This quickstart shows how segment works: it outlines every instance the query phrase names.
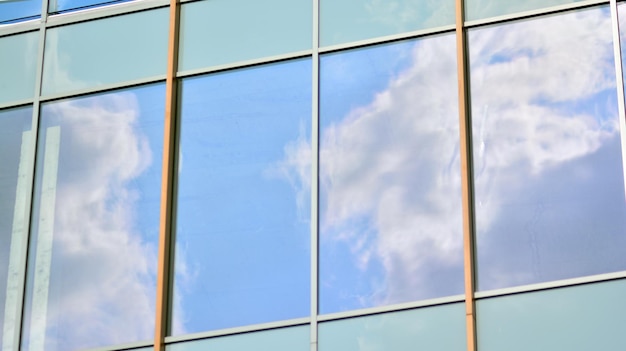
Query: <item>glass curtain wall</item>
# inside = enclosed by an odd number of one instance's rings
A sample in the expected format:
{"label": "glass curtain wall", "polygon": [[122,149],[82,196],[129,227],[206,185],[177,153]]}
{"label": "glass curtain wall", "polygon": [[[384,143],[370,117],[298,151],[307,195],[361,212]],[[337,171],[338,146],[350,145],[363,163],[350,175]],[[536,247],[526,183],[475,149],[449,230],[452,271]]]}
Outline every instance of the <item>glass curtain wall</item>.
{"label": "glass curtain wall", "polygon": [[[615,37],[625,48],[626,2],[618,2],[612,14],[609,0],[465,1],[466,47],[458,48],[455,33],[455,1],[304,0],[238,1],[213,0],[183,1],[181,9],[179,46],[168,50],[170,12],[165,2],[139,0],[113,6],[98,0],[50,0],[44,5],[34,0],[0,1],[0,339],[3,351],[154,350],[158,290],[168,289],[165,350],[172,351],[267,349],[272,350],[493,350],[540,349],[559,350],[624,350],[626,258],[625,124]],[[171,208],[170,277],[159,287],[159,236],[165,219],[161,213],[163,183],[173,181]],[[167,56],[177,57],[173,146],[165,150]],[[469,236],[475,247],[475,257],[463,261],[471,241],[464,241],[463,211],[469,211],[476,223]],[[467,106],[459,106],[459,77],[468,77]],[[470,170],[461,169],[464,131],[468,136]],[[468,330],[466,297],[475,307],[476,328]],[[164,171],[164,155],[174,157],[174,169]],[[461,191],[468,180],[472,195],[466,204]],[[468,276],[475,276],[475,292],[465,291]]]}

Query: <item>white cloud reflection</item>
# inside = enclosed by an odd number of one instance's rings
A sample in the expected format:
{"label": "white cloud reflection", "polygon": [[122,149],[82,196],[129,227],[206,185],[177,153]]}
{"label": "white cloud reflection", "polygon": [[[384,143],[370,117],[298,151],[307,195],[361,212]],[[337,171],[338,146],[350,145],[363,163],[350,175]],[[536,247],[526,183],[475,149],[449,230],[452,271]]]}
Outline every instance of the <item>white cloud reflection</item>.
{"label": "white cloud reflection", "polygon": [[[154,321],[157,232],[145,232],[158,227],[158,204],[156,213],[139,213],[144,195],[139,188],[149,167],[154,167],[148,138],[139,129],[139,107],[135,94],[125,92],[56,103],[43,107],[42,127],[61,125],[61,145],[54,217],[53,249],[46,331],[46,350],[68,350],[149,339],[153,336]],[[140,227],[141,219],[155,221],[149,229]]]}
{"label": "white cloud reflection", "polygon": [[[389,79],[388,85],[367,104],[354,108],[339,120],[321,129],[320,166],[320,224],[322,257],[342,242],[348,245],[350,257],[333,257],[327,272],[322,261],[322,302],[341,310],[339,299],[357,300],[356,308],[462,293],[461,220],[458,146],[455,45],[452,36],[421,40],[413,48],[412,67]],[[534,178],[574,187],[583,179],[596,179],[603,169],[585,169],[570,177],[550,180],[551,172],[595,153],[618,137],[615,102],[611,90],[615,87],[610,16],[604,8],[483,29],[470,34],[472,73],[476,185],[480,242],[486,246],[501,233],[491,228],[496,223],[506,222],[509,215],[502,212],[502,202],[533,190]],[[533,282],[526,269],[509,270],[504,253],[486,252],[498,256],[504,265],[484,269],[497,286],[509,286]],[[355,281],[348,278],[348,265],[360,270],[358,281],[366,281],[368,292],[356,292]],[[377,279],[373,261],[382,265],[382,279]],[[286,159],[286,163],[296,168],[304,162]],[[572,232],[566,223],[558,223],[563,232]],[[579,271],[562,273],[577,275]],[[556,212],[555,218],[565,218]]]}

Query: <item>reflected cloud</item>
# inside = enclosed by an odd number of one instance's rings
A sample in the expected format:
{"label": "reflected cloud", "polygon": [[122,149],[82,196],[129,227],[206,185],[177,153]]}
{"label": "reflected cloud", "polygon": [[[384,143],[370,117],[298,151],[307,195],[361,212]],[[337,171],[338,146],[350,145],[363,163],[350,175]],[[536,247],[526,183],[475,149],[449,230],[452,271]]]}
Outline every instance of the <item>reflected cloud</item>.
{"label": "reflected cloud", "polygon": [[440,26],[444,24],[448,24],[454,17],[454,5],[453,1],[412,0],[368,0],[363,4],[372,21],[379,23],[391,28],[395,28],[396,32],[401,32],[413,29],[416,23],[421,24],[420,28],[427,28]]}
{"label": "reflected cloud", "polygon": [[[37,348],[35,340],[40,338],[37,319],[45,318],[45,350],[72,350],[149,339],[153,336],[154,322],[156,259],[158,228],[158,203],[155,211],[141,213],[154,207],[146,206],[142,185],[150,175],[149,168],[160,168],[153,161],[153,153],[149,138],[142,132],[139,117],[141,112],[135,93],[124,92],[50,104],[42,108],[42,129],[60,128],[60,150],[58,160],[58,176],[54,209],[43,209],[47,189],[43,189],[38,202],[42,206],[34,234],[38,234],[38,246],[45,240],[43,221],[54,221],[52,254],[49,278],[35,271],[35,285],[50,290],[31,293],[33,310],[30,338],[31,350]],[[38,309],[44,301],[37,301],[48,297],[47,311]],[[39,144],[50,146],[50,139]],[[36,260],[43,260],[38,249]],[[47,218],[45,213],[52,213],[53,218]],[[42,170],[41,164],[38,171],[41,178]],[[38,268],[43,262],[36,262]]]}

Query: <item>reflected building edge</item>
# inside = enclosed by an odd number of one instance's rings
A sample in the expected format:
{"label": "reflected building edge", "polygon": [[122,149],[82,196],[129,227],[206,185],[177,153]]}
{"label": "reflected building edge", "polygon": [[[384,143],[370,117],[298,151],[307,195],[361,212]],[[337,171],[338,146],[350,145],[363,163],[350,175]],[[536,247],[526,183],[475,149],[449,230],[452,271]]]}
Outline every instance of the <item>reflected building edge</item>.
{"label": "reflected building edge", "polygon": [[[168,9],[164,3],[136,1],[114,6],[98,0],[0,1],[0,318],[2,351],[153,350],[408,350],[417,348],[455,350],[548,349],[552,350],[625,349],[624,286],[626,279],[626,207],[624,183],[624,119],[616,74],[614,38],[619,38],[624,51],[626,2],[617,2],[618,18],[612,18],[609,1],[552,0],[512,1],[465,0],[467,72],[471,142],[471,172],[461,169],[457,56],[455,1],[275,0],[265,4],[204,0],[180,3],[180,43],[173,53],[166,50]],[[155,342],[159,236],[164,152],[174,156],[172,205],[171,277],[164,281],[171,294],[165,316],[168,327],[163,348]],[[178,54],[175,136],[172,149],[163,150],[167,56]],[[464,260],[462,187],[466,176],[471,180],[474,257],[469,267]],[[47,6],[39,30],[26,20],[38,17]],[[475,277],[476,291],[466,292],[467,275]],[[467,317],[467,305],[476,303],[476,313]],[[467,328],[466,318],[476,319],[476,329]],[[613,20],[619,21],[620,36],[614,36]]]}

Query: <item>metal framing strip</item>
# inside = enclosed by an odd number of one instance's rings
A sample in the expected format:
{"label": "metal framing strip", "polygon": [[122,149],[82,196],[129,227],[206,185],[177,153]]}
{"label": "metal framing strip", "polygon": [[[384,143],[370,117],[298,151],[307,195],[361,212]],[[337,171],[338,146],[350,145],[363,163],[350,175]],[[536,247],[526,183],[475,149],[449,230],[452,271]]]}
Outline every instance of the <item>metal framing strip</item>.
{"label": "metal framing strip", "polygon": [[157,275],[155,319],[154,351],[165,351],[165,338],[168,332],[169,303],[171,290],[170,285],[172,274],[172,247],[171,243],[172,233],[174,190],[175,158],[175,151],[177,103],[178,87],[176,75],[178,63],[178,50],[180,7],[180,0],[170,0],[169,34],[168,43],[168,61],[166,75],[166,91],[162,172],[158,260]]}
{"label": "metal framing strip", "polygon": [[617,94],[618,112],[621,140],[622,161],[624,182],[626,185],[626,118],[625,99],[622,58],[620,35],[619,12],[617,2],[616,0],[611,0],[610,2],[614,50],[615,70],[616,78]]}
{"label": "metal framing strip", "polygon": [[310,219],[311,227],[311,245],[310,249],[311,255],[310,269],[311,273],[310,279],[311,289],[310,301],[311,305],[310,344],[310,351],[317,351],[318,345],[318,304],[319,298],[318,279],[319,237],[318,233],[319,227],[319,125],[319,82],[320,78],[319,73],[319,0],[312,0],[312,11],[313,15],[312,22],[312,98],[311,102],[312,112],[311,145],[311,215]]}
{"label": "metal framing strip", "polygon": [[473,207],[472,171],[471,162],[471,134],[469,88],[469,61],[467,47],[466,31],[464,27],[464,0],[456,0],[456,26],[457,68],[459,113],[460,149],[462,188],[463,229],[465,296],[467,351],[476,351],[476,323],[474,293],[474,245],[473,234],[474,230]]}

